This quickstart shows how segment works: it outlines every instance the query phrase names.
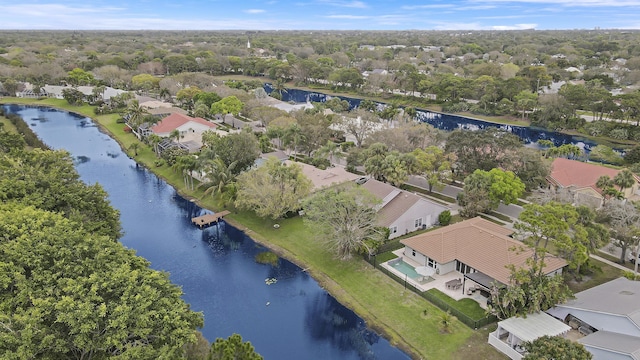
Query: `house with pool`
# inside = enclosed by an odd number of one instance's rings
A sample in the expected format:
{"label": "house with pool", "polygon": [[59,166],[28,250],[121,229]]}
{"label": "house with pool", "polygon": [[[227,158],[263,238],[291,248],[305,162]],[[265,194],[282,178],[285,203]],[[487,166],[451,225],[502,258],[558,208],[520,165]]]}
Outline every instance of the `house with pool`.
{"label": "house with pool", "polygon": [[[478,301],[481,306],[485,306],[491,288],[495,285],[499,286],[508,284],[510,275],[509,265],[518,268],[526,267],[526,260],[533,255],[533,251],[521,242],[510,237],[512,230],[479,217],[477,217],[401,240],[405,247],[395,252],[398,257],[386,264],[390,269],[401,273],[415,286],[424,291],[435,287],[456,299],[471,297]],[[546,264],[544,270],[547,275],[561,274],[563,269],[567,264],[565,260],[548,254],[545,260]]]}

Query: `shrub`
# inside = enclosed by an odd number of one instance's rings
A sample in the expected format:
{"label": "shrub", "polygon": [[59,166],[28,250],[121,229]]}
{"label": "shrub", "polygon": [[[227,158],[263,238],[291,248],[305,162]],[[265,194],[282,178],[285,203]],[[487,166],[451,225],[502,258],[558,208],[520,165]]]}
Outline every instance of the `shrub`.
{"label": "shrub", "polygon": [[448,210],[445,210],[439,214],[438,218],[440,225],[445,226],[449,225],[450,222],[452,217],[451,214],[452,213]]}

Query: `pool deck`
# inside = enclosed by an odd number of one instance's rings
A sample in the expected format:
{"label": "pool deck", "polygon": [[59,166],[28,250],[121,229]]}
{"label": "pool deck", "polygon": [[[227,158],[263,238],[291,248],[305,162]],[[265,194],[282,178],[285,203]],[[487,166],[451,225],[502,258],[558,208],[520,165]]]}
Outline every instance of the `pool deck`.
{"label": "pool deck", "polygon": [[[418,289],[424,292],[430,289],[435,288],[446,294],[455,300],[459,300],[465,298],[470,298],[478,302],[483,309],[487,309],[487,298],[481,295],[479,291],[475,291],[471,295],[467,295],[466,289],[471,286],[477,285],[473,281],[467,280],[464,287],[461,287],[456,290],[448,289],[446,285],[447,282],[455,279],[459,279],[463,280],[463,275],[456,271],[453,271],[443,275],[435,274],[430,278],[434,279],[430,281],[418,281],[405,276],[405,274],[399,271],[386,262],[379,265],[402,278],[406,278],[406,281]],[[423,266],[408,258],[403,256],[403,248],[392,252],[406,263],[414,267]]]}

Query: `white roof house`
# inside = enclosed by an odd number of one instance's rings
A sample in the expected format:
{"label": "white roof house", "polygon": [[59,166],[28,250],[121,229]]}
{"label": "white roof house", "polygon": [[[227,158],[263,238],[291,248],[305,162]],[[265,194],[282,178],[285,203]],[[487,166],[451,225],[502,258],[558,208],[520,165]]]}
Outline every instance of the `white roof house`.
{"label": "white roof house", "polygon": [[586,336],[579,340],[594,356],[594,360],[627,359],[640,359],[640,281],[633,281],[622,277],[576,294],[574,299],[548,310],[549,314],[564,321],[579,327]]}
{"label": "white roof house", "polygon": [[389,228],[390,232],[389,238],[392,239],[410,232],[430,227],[438,223],[438,215],[449,208],[420,196],[373,179],[368,179],[362,186],[368,190],[375,196],[382,201],[378,209],[378,221],[377,225]]}
{"label": "white roof house", "polygon": [[525,317],[513,317],[499,322],[496,331],[490,333],[488,342],[498,350],[505,354],[514,360],[519,360],[523,358],[524,354],[523,343],[532,341],[544,336],[560,336],[566,334],[571,328],[571,327],[547,314],[543,312],[530,314]]}

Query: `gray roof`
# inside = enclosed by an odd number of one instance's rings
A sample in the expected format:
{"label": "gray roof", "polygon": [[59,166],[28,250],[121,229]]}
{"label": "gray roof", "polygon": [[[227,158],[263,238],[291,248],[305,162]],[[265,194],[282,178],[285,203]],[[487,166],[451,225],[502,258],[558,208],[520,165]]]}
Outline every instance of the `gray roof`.
{"label": "gray roof", "polygon": [[586,346],[621,353],[627,355],[636,360],[640,360],[640,338],[623,334],[604,331],[598,331],[578,340],[578,342]]}
{"label": "gray roof", "polygon": [[623,277],[619,278],[581,292],[575,294],[575,299],[558,306],[572,308],[588,310],[628,317],[634,324],[640,328],[640,281],[632,281]]}
{"label": "gray roof", "polygon": [[370,192],[376,197],[382,201],[381,206],[378,211],[378,216],[377,225],[387,227],[394,223],[398,218],[404,214],[413,206],[418,202],[422,202],[423,206],[429,206],[430,209],[439,208],[443,211],[448,209],[445,207],[415,194],[395,187],[389,184],[372,179],[368,179],[362,186]]}
{"label": "gray roof", "polygon": [[552,336],[557,336],[567,332],[571,329],[571,327],[549,315],[543,312],[537,312],[539,313],[530,314],[525,317],[512,317],[499,322],[499,326],[523,341],[532,341],[545,335]]}

